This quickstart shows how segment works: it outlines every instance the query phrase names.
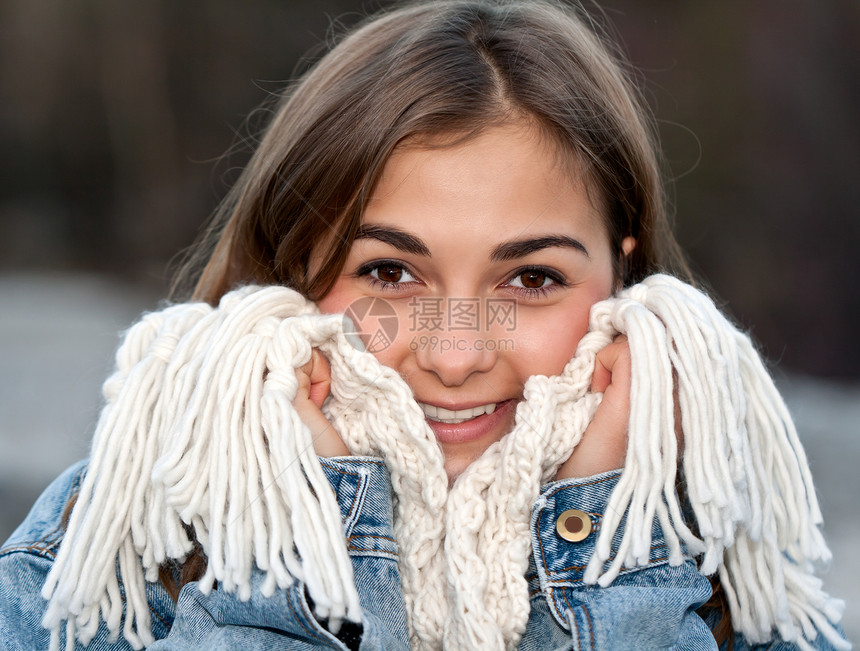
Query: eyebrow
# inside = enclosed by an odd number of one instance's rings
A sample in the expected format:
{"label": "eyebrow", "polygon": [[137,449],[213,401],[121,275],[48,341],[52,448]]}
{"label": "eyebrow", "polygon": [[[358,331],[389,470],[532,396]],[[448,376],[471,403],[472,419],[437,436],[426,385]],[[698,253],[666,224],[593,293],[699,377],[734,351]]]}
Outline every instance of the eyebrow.
{"label": "eyebrow", "polygon": [[383,227],[371,225],[361,225],[357,231],[354,239],[374,239],[392,246],[401,251],[425,257],[431,257],[430,251],[426,244],[419,238],[399,229],[392,227]]}
{"label": "eyebrow", "polygon": [[490,257],[492,261],[499,262],[513,260],[547,248],[558,247],[572,248],[583,253],[586,257],[590,257],[587,249],[580,241],[572,237],[559,235],[554,235],[534,238],[510,241],[501,244],[494,248]]}
{"label": "eyebrow", "polygon": [[[540,237],[508,241],[498,245],[493,250],[489,259],[494,262],[502,262],[517,259],[547,248],[558,247],[572,248],[583,253],[586,257],[590,257],[587,249],[580,241],[572,237],[560,235],[549,235]],[[395,227],[384,227],[372,225],[361,225],[356,233],[355,240],[362,239],[374,239],[392,246],[401,251],[425,257],[432,257],[429,247],[419,238]]]}

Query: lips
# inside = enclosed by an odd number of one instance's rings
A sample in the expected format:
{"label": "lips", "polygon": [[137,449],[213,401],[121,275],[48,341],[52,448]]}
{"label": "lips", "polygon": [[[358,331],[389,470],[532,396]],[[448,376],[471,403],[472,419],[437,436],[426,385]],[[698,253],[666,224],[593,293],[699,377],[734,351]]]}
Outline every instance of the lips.
{"label": "lips", "polygon": [[467,443],[484,438],[495,440],[501,439],[509,428],[509,419],[515,400],[507,400],[499,403],[489,403],[472,407],[453,410],[419,402],[429,425],[439,442],[443,444],[458,443]]}

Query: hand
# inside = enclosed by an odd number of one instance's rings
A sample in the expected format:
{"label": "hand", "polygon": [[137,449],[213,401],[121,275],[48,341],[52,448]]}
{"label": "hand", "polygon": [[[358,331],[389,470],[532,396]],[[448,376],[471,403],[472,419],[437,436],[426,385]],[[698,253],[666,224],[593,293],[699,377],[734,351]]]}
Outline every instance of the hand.
{"label": "hand", "polygon": [[631,363],[629,346],[626,337],[620,336],[597,353],[591,387],[592,392],[603,392],[604,396],[591,422],[586,429],[581,440],[568,460],[563,463],[556,475],[556,479],[576,477],[586,477],[623,467],[626,456],[630,407]]}
{"label": "hand", "polygon": [[302,420],[309,428],[313,436],[315,453],[322,457],[346,456],[350,454],[343,441],[321,411],[321,406],[330,392],[331,382],[330,363],[317,349],[313,349],[310,362],[295,370],[299,384],[293,405]]}

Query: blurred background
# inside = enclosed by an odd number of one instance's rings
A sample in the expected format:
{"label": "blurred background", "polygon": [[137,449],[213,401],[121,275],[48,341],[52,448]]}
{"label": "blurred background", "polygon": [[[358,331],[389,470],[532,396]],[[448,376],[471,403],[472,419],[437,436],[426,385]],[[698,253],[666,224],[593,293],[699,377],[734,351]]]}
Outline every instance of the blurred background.
{"label": "blurred background", "polygon": [[[72,461],[85,455],[100,404],[99,385],[110,369],[118,332],[165,297],[175,256],[193,240],[246,161],[268,111],[259,108],[317,57],[328,36],[386,2],[236,0],[129,0],[125,2],[0,0],[0,540],[6,538],[50,479]],[[856,0],[724,2],[610,0],[585,6],[608,21],[637,70],[658,120],[671,179],[670,193],[677,233],[694,266],[728,313],[751,332],[768,360],[796,418],[816,476],[836,563],[826,580],[835,594],[849,600],[848,631],[860,641],[860,562],[852,552],[860,535],[860,281],[860,4]]]}

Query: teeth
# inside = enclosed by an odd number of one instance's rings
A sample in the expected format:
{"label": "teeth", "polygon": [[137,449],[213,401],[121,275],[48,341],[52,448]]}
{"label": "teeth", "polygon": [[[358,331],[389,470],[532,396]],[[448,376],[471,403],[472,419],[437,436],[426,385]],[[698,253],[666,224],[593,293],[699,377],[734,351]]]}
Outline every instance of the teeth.
{"label": "teeth", "polygon": [[423,403],[419,403],[427,418],[439,422],[455,424],[464,422],[485,414],[491,414],[495,411],[497,404],[493,403],[484,405],[469,409],[461,410],[450,410],[440,407]]}

